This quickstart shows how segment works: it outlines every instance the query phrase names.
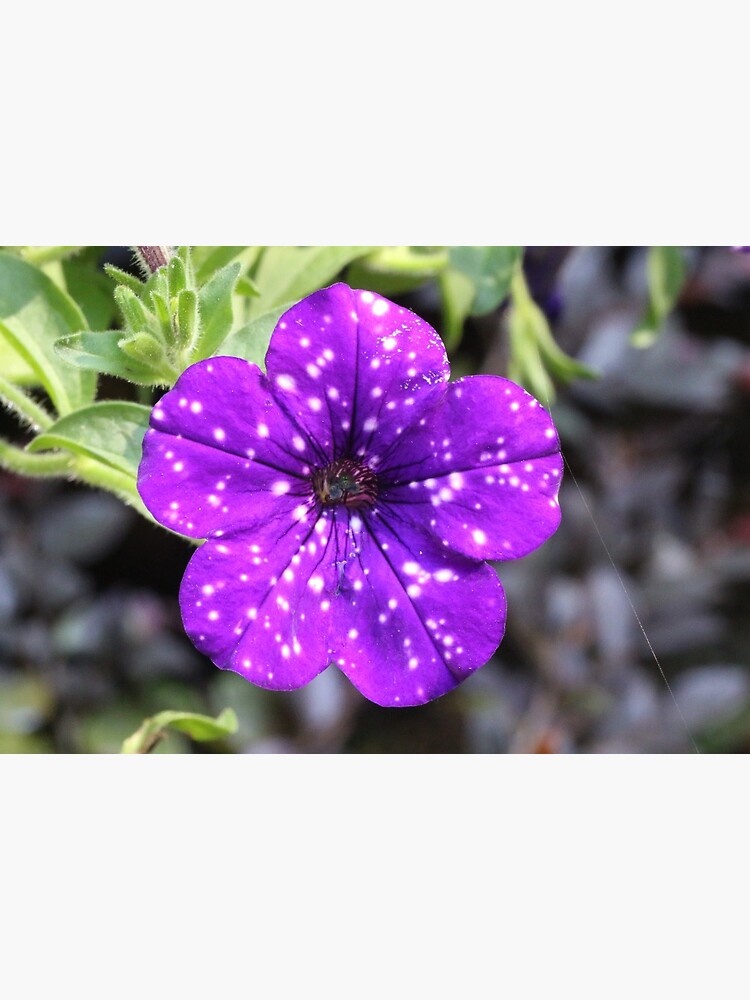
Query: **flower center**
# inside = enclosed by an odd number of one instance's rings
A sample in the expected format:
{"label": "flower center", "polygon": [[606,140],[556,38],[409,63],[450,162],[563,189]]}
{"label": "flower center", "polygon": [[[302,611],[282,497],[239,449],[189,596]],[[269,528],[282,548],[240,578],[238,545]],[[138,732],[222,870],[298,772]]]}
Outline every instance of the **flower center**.
{"label": "flower center", "polygon": [[372,505],[377,497],[377,477],[370,468],[355,460],[349,459],[338,459],[324,468],[315,470],[312,479],[313,489],[317,498],[324,506],[343,505],[352,508]]}

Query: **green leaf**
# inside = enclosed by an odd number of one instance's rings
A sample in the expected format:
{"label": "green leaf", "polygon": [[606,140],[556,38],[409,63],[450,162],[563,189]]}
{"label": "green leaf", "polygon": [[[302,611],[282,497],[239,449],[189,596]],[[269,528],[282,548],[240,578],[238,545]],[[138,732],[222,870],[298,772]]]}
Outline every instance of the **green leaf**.
{"label": "green leaf", "polygon": [[37,385],[39,380],[35,372],[13,347],[10,342],[0,336],[0,370],[7,380],[19,385]]}
{"label": "green leaf", "polygon": [[194,343],[194,339],[198,331],[199,316],[198,309],[198,297],[195,291],[189,289],[185,289],[179,293],[177,300],[177,322],[179,342],[187,348]]}
{"label": "green leaf", "polygon": [[252,319],[283,303],[295,303],[309,294],[331,283],[347,265],[376,248],[370,247],[353,247],[329,246],[325,247],[266,247],[252,276],[261,293],[258,298],[249,300],[248,307],[248,319]]}
{"label": "green leaf", "polygon": [[486,314],[496,308],[508,295],[516,263],[521,257],[521,247],[453,247],[449,247],[450,270],[459,272],[470,280],[474,286],[475,292],[469,314],[473,316]]}
{"label": "green leaf", "polygon": [[412,246],[393,246],[379,248],[362,259],[360,265],[370,271],[393,275],[412,275],[422,280],[436,276],[449,265],[449,255],[448,248],[442,247]]}
{"label": "green leaf", "polygon": [[199,312],[201,324],[201,332],[193,359],[200,360],[212,356],[230,332],[233,322],[233,311],[232,296],[240,271],[240,263],[234,262],[218,270],[208,283],[201,288],[199,294]]}
{"label": "green leaf", "polygon": [[359,261],[355,261],[346,270],[346,282],[352,287],[358,289],[367,289],[388,298],[395,298],[406,293],[414,291],[427,283],[433,276],[427,277],[404,274],[389,274],[384,272],[372,271],[366,267]]}
{"label": "green leaf", "polygon": [[201,742],[222,739],[236,732],[238,724],[235,712],[230,708],[226,708],[215,719],[201,714],[168,710],[160,713],[144,721],[140,728],[123,742],[121,752],[129,754],[148,753],[163,737],[165,728],[173,728],[185,733],[195,740]]}
{"label": "green leaf", "polygon": [[93,266],[78,259],[63,261],[62,270],[67,291],[80,307],[90,329],[105,329],[111,326],[116,313],[112,285],[103,274]]}
{"label": "green leaf", "polygon": [[105,274],[118,285],[123,285],[127,287],[137,295],[139,296],[143,293],[145,286],[144,282],[129,273],[122,270],[111,264],[107,263],[103,266]]}
{"label": "green leaf", "polygon": [[347,269],[346,281],[353,287],[369,289],[387,297],[401,294],[411,291],[440,276],[449,263],[448,249],[444,247],[423,247],[396,246],[394,247],[383,247],[353,262]]}
{"label": "green leaf", "polygon": [[245,359],[256,364],[263,369],[266,354],[271,336],[280,318],[294,303],[287,303],[256,318],[230,335],[221,345],[221,354]]}
{"label": "green leaf", "polygon": [[109,374],[143,385],[171,384],[170,379],[123,353],[119,343],[125,339],[121,330],[85,332],[63,338],[56,343],[56,352],[65,362],[78,368]]}
{"label": "green leaf", "polygon": [[65,415],[93,398],[96,385],[95,376],[60,364],[54,345],[58,339],[76,331],[87,330],[85,317],[73,300],[36,267],[4,253],[0,253],[0,336],[34,373],[39,383],[45,387],[59,413]]}
{"label": "green leaf", "polygon": [[121,401],[105,401],[94,403],[60,419],[49,429],[32,440],[26,450],[33,452],[60,448],[98,460],[122,471],[135,479],[142,454],[142,441],[149,422],[150,408],[136,403]]}
{"label": "green leaf", "polygon": [[439,284],[443,305],[444,339],[449,350],[455,349],[460,343],[465,323],[469,316],[483,315],[497,308],[508,295],[515,267],[521,255],[521,247],[457,247],[449,247],[449,266],[439,274]]}
{"label": "green leaf", "polygon": [[120,339],[118,343],[119,349],[131,359],[153,373],[160,373],[168,363],[162,343],[149,333],[143,332],[138,332]]}
{"label": "green leaf", "polygon": [[26,260],[30,263],[39,266],[48,263],[64,260],[84,250],[84,247],[76,246],[46,246],[40,247],[26,246],[28,247],[6,248],[9,250],[15,250]]}
{"label": "green leaf", "polygon": [[196,279],[199,285],[206,284],[219,269],[239,258],[242,269],[252,267],[258,259],[263,248],[255,246],[220,246],[216,247],[206,246],[192,247],[193,261],[196,272]]}
{"label": "green leaf", "polygon": [[168,286],[170,298],[174,298],[178,296],[180,292],[188,288],[186,266],[182,255],[175,255],[169,262],[167,266]]}
{"label": "green leaf", "polygon": [[596,373],[583,364],[565,354],[554,340],[546,315],[532,298],[527,287],[522,266],[519,261],[515,269],[511,284],[511,301],[507,319],[510,344],[509,377],[523,386],[544,404],[549,405],[554,399],[555,392],[552,376],[565,383],[577,378],[597,378]]}
{"label": "green leaf", "polygon": [[649,247],[647,262],[647,274],[649,290],[649,301],[644,318],[630,338],[634,346],[645,348],[651,345],[658,336],[669,313],[674,308],[688,273],[681,247]]}
{"label": "green leaf", "polygon": [[235,290],[236,294],[248,297],[257,297],[261,294],[260,290],[250,278],[245,275],[240,275]]}
{"label": "green leaf", "polygon": [[[165,293],[153,289],[150,294],[150,297],[161,333],[167,344],[173,339],[172,317],[168,300]],[[160,277],[162,272],[157,272]]]}
{"label": "green leaf", "polygon": [[442,298],[443,316],[443,337],[447,350],[452,351],[460,344],[466,319],[470,314],[476,291],[473,281],[465,274],[458,270],[448,269],[439,276],[439,286]]}

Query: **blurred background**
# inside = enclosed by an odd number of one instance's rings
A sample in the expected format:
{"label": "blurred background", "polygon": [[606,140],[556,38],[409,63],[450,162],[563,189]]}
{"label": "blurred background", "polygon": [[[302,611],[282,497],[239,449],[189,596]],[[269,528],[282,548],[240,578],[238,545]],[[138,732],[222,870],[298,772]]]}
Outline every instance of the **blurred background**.
{"label": "blurred background", "polygon": [[[455,691],[420,709],[385,710],[367,702],[333,667],[297,693],[269,693],[217,668],[195,650],[183,633],[176,593],[193,546],[151,524],[110,495],[64,482],[30,480],[0,471],[0,753],[114,753],[147,716],[168,708],[216,714],[231,705],[240,720],[236,735],[202,745],[172,731],[154,752],[313,753],[742,753],[750,747],[750,257],[726,247],[683,248],[688,273],[674,308],[649,347],[637,347],[632,339],[648,305],[647,247],[529,247],[524,255],[525,278],[561,349],[598,375],[557,386],[552,409],[568,464],[561,492],[562,524],[555,536],[529,558],[496,566],[508,597],[507,634],[493,659]],[[453,377],[480,372],[509,374],[509,312],[503,303],[485,315],[469,317],[452,357]],[[444,320],[437,288],[430,283],[389,295],[440,328]],[[127,248],[102,248],[101,259],[130,267]],[[0,434],[19,441],[18,425],[0,413]]]}

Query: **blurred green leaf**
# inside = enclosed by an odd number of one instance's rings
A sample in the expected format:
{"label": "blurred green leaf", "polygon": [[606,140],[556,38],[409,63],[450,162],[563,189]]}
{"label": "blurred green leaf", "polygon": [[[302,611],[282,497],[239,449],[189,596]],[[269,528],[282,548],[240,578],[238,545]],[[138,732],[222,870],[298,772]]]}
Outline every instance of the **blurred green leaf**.
{"label": "blurred green leaf", "polygon": [[230,335],[221,345],[221,355],[239,357],[252,362],[265,369],[265,357],[273,331],[281,316],[295,303],[289,302],[258,317]]}
{"label": "blurred green leaf", "polygon": [[34,266],[4,253],[0,253],[0,336],[11,349],[35,374],[38,380],[47,390],[58,412],[62,415],[70,412],[93,398],[97,379],[92,373],[61,365],[54,346],[57,340],[73,332],[87,329],[86,319],[72,298],[60,289],[44,274]]}
{"label": "blurred green leaf", "polygon": [[240,271],[240,263],[234,262],[227,265],[216,272],[207,284],[199,290],[199,310],[201,330],[193,360],[200,360],[212,356],[230,332],[233,322],[233,312],[232,297]]}
{"label": "blurred green leaf", "polygon": [[644,317],[630,339],[634,346],[644,348],[650,346],[658,336],[669,313],[674,308],[685,281],[687,270],[681,247],[660,247],[648,247],[647,266],[647,275],[649,291],[649,302]]}
{"label": "blurred green leaf", "polygon": [[165,728],[173,728],[185,733],[195,740],[201,742],[222,739],[237,731],[237,716],[231,708],[226,708],[215,719],[201,714],[168,710],[160,713],[144,721],[140,728],[123,742],[121,752],[131,754],[150,752],[163,736]]}
{"label": "blurred green leaf", "polygon": [[511,281],[522,251],[522,247],[449,247],[449,266],[439,275],[439,283],[443,305],[444,327],[444,339],[449,350],[455,349],[460,342],[467,317],[486,314],[499,306],[509,293]]}
{"label": "blurred green leaf", "polygon": [[442,334],[447,350],[452,351],[459,345],[462,338],[465,321],[470,314],[475,294],[475,286],[472,280],[465,274],[458,270],[450,269],[443,272],[439,278],[439,286],[442,299],[443,317],[443,327]]}
{"label": "blurred green leaf", "polygon": [[139,404],[122,401],[105,401],[94,403],[60,419],[47,431],[33,439],[27,449],[33,452],[49,449],[60,448],[104,462],[126,473],[135,479],[141,458],[143,437],[148,427],[150,409]]}
{"label": "blurred green leaf", "polygon": [[371,247],[328,246],[324,247],[265,247],[251,278],[260,291],[258,298],[248,300],[248,320],[253,319],[284,303],[290,302],[294,303],[311,293],[331,283],[347,265],[375,249]]}
{"label": "blurred green leaf", "polygon": [[449,257],[447,247],[419,247],[397,246],[395,247],[383,247],[355,261],[348,267],[346,280],[352,287],[369,289],[385,296],[392,296],[411,291],[438,277],[448,265]]}
{"label": "blurred green leaf", "polygon": [[496,308],[507,297],[516,265],[521,256],[522,247],[483,247],[449,247],[449,270],[456,271],[470,279],[475,288],[475,292],[470,311],[473,316],[486,314]]}
{"label": "blurred green leaf", "polygon": [[111,325],[116,314],[112,285],[103,273],[90,264],[77,258],[63,262],[62,269],[65,286],[69,294],[77,303],[84,315],[89,329],[106,329]]}
{"label": "blurred green leaf", "polygon": [[6,379],[18,385],[39,385],[39,379],[31,366],[18,354],[9,341],[5,340],[0,333],[0,371]]}
{"label": "blurred green leaf", "polygon": [[16,254],[34,265],[39,266],[47,263],[65,260],[77,254],[87,248],[74,246],[57,246],[41,247],[27,246],[25,247],[4,247],[3,249]]}
{"label": "blurred green leaf", "polygon": [[260,290],[254,282],[246,275],[240,275],[235,289],[235,293],[246,297],[258,297],[260,294]]}
{"label": "blurred green leaf", "polygon": [[523,386],[544,404],[549,405],[555,397],[553,377],[566,384],[576,378],[597,378],[596,373],[580,362],[564,353],[554,339],[546,315],[531,297],[525,279],[520,260],[514,272],[511,284],[511,301],[507,319],[510,344],[510,355],[508,367],[508,376]]}
{"label": "blurred green leaf", "polygon": [[197,246],[192,248],[194,266],[196,271],[196,279],[199,285],[205,284],[221,268],[238,259],[242,269],[250,268],[257,260],[263,248],[251,246],[220,246],[216,247],[206,246]]}

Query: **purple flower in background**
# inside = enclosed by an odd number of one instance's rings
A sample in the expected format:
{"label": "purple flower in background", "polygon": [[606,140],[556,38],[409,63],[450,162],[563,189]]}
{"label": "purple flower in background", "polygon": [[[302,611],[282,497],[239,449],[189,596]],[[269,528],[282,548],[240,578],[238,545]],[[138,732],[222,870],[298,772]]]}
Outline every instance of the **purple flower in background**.
{"label": "purple flower in background", "polygon": [[437,332],[415,314],[371,292],[337,284],[309,296],[284,314],[273,333],[266,359],[267,374],[244,360],[221,356],[192,365],[153,409],[138,480],[140,495],[156,519],[173,530],[207,541],[191,558],[179,595],[185,628],[193,643],[216,663],[267,689],[291,690],[307,683],[334,663],[368,699],[385,706],[417,706],[448,692],[488,660],[503,637],[506,604],[499,579],[486,561],[519,558],[537,547],[556,530],[560,517],[557,496],[562,469],[558,437],[549,414],[524,389],[498,376],[478,375],[448,383],[449,364]]}

